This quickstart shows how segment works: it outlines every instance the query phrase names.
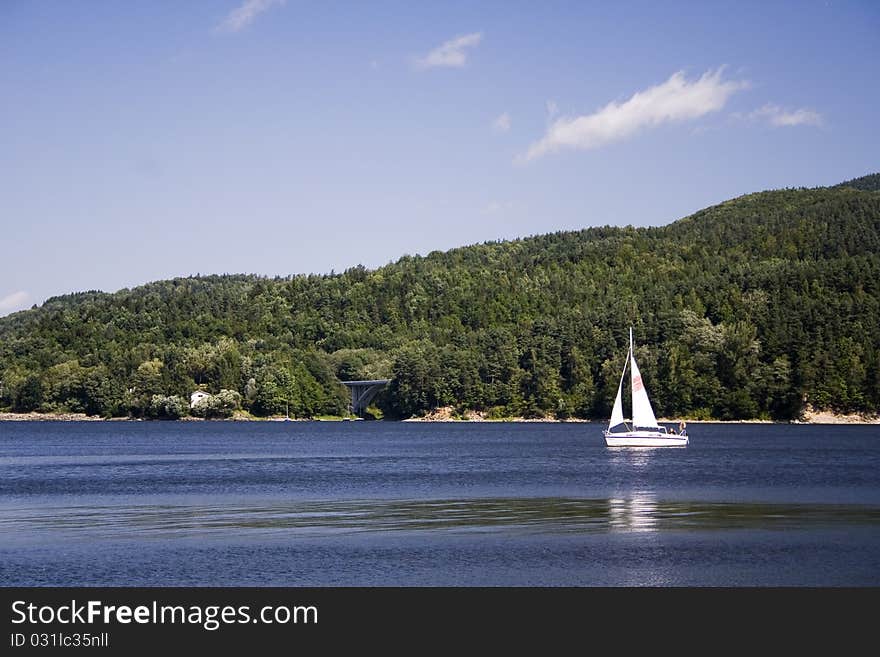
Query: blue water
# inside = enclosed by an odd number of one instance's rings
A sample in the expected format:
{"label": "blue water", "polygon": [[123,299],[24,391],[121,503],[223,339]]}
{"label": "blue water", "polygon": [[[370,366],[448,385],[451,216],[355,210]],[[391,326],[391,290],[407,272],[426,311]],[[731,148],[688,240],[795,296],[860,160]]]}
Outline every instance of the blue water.
{"label": "blue water", "polygon": [[256,423],[5,423],[0,423],[0,585],[216,586],[409,585],[761,586],[765,585],[880,586],[880,426],[691,425],[691,446],[681,449],[606,449],[598,425],[560,424],[326,422]]}

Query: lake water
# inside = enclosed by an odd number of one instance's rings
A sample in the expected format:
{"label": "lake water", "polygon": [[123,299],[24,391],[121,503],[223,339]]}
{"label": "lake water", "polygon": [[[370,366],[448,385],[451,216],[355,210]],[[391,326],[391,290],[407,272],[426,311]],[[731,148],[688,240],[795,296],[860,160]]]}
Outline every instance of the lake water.
{"label": "lake water", "polygon": [[679,449],[606,449],[599,424],[568,424],[324,422],[258,423],[28,423],[0,422],[0,585],[213,586],[418,585],[737,586],[765,585],[880,586],[880,426],[690,425],[691,446]]}

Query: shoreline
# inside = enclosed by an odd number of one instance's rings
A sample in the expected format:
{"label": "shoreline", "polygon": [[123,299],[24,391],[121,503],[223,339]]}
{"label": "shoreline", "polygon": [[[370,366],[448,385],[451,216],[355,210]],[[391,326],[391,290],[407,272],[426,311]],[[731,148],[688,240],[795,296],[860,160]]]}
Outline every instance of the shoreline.
{"label": "shoreline", "polygon": [[[0,412],[0,422],[306,422],[310,421],[327,422],[364,421],[360,418],[329,418],[325,417],[307,418],[296,418],[274,417],[259,418],[251,416],[239,415],[228,418],[206,419],[189,416],[173,420],[132,418],[124,417],[106,418],[78,413],[40,413],[36,412],[22,413]],[[789,424],[802,425],[880,425],[880,416],[865,416],[853,414],[836,414],[831,412],[810,410],[805,413],[803,419],[784,422],[758,419],[738,420],[709,420],[678,418],[674,419],[658,418],[658,424],[678,424],[682,419],[689,424],[770,424],[785,425]],[[407,418],[399,422],[432,423],[583,423],[604,424],[605,420],[589,420],[578,418],[559,419],[551,418],[527,418],[521,417],[487,418],[476,412],[466,413],[464,417],[454,417],[444,409],[439,409],[433,413],[420,417]]]}

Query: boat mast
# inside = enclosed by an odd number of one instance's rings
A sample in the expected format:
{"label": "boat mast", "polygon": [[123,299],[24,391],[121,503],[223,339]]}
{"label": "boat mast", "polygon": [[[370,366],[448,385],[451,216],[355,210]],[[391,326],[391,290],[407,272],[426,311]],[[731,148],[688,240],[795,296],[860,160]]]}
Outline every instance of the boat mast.
{"label": "boat mast", "polygon": [[[629,349],[628,365],[630,365],[631,381],[631,387],[630,391],[631,395],[631,417],[634,431],[636,429],[635,420],[636,409],[635,408],[635,390],[632,384],[633,366],[635,362],[634,357],[633,334],[632,325],[629,328],[629,336],[630,340]],[[621,386],[623,382],[623,378],[621,379]]]}

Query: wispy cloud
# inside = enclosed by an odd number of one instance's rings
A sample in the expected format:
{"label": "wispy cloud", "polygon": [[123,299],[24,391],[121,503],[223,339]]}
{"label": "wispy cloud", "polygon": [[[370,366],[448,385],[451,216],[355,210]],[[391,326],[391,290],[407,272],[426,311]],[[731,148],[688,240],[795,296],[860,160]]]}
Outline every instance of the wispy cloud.
{"label": "wispy cloud", "polygon": [[275,6],[284,5],[287,0],[245,0],[243,4],[230,12],[224,19],[214,30],[223,33],[232,33],[239,32],[252,22],[257,16]]}
{"label": "wispy cloud", "polygon": [[767,104],[762,107],[748,114],[746,117],[752,120],[765,120],[774,126],[781,127],[800,126],[798,125],[821,126],[823,123],[823,118],[819,113],[811,109],[806,108],[802,108],[794,110],[786,110],[774,104]]}
{"label": "wispy cloud", "polygon": [[508,112],[504,112],[495,119],[492,123],[492,128],[495,132],[502,133],[509,132],[512,124],[511,118]]}
{"label": "wispy cloud", "polygon": [[546,101],[545,105],[548,119],[551,119],[557,115],[559,111],[558,105],[555,100],[550,99]]}
{"label": "wispy cloud", "polygon": [[0,299],[0,315],[2,315],[25,308],[30,300],[30,296],[28,292],[24,291],[18,291],[1,298]]}
{"label": "wispy cloud", "polygon": [[748,86],[748,81],[722,80],[723,67],[713,71],[708,71],[695,80],[688,80],[683,72],[676,72],[665,82],[636,93],[624,102],[612,102],[591,114],[574,117],[561,117],[550,124],[544,137],[530,146],[527,152],[516,158],[520,162],[526,162],[563,149],[592,149],[630,137],[641,130],[665,123],[691,120],[722,109],[732,94]]}
{"label": "wispy cloud", "polygon": [[443,43],[423,57],[416,58],[414,62],[415,68],[424,69],[438,67],[445,67],[460,68],[466,65],[467,59],[467,49],[475,47],[482,41],[482,33],[477,32],[457,37]]}

